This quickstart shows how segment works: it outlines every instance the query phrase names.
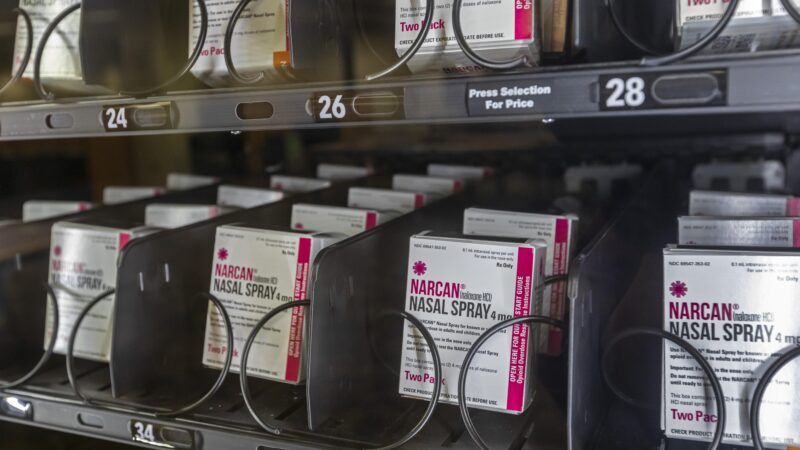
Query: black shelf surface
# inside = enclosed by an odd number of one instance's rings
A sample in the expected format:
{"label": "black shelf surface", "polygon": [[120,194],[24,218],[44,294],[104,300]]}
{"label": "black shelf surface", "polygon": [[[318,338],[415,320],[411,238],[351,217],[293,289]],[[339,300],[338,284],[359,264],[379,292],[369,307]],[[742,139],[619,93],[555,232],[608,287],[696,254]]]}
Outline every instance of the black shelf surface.
{"label": "black shelf surface", "polygon": [[[537,68],[533,73],[499,73],[477,77],[434,78],[426,77],[395,78],[371,83],[366,82],[274,85],[258,88],[237,88],[175,92],[145,99],[106,97],[66,99],[51,103],[41,102],[8,103],[0,107],[0,140],[129,135],[339,127],[359,125],[446,124],[533,122],[556,125],[576,119],[609,119],[625,124],[620,118],[655,119],[670,117],[679,126],[691,127],[695,117],[713,117],[718,126],[742,128],[744,121],[755,121],[753,127],[786,130],[797,129],[797,114],[800,110],[800,84],[795,82],[800,65],[800,52],[788,50],[712,57],[705,56],[666,66],[645,68],[636,61]],[[484,90],[536,86],[540,94],[493,97],[499,101],[519,99],[534,101],[531,107],[516,109],[484,110],[486,97],[468,98],[470,90]],[[626,98],[627,86],[613,99],[614,85],[609,79],[621,78],[623,85],[633,76],[643,79],[643,104],[636,95]],[[345,114],[343,118],[320,119],[321,95],[327,95],[333,103],[340,94]],[[128,128],[118,124],[117,129],[108,129],[109,107],[128,109]],[[363,114],[370,107],[383,112],[376,115]],[[150,107],[141,113],[130,108]],[[353,104],[359,105],[360,114],[354,113]],[[731,115],[741,116],[741,121],[730,120]],[[244,119],[240,116],[249,114],[259,118]],[[713,121],[703,123],[703,130],[712,125]]]}

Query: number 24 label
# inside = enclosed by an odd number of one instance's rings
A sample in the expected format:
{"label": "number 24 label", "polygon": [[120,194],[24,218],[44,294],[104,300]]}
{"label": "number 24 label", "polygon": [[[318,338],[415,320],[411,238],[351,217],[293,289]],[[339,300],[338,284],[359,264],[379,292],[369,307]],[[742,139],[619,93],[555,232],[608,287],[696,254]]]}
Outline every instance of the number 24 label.
{"label": "number 24 label", "polygon": [[125,107],[121,107],[117,108],[107,108],[104,113],[106,121],[105,124],[106,129],[110,131],[113,130],[127,129],[128,127],[127,112]]}

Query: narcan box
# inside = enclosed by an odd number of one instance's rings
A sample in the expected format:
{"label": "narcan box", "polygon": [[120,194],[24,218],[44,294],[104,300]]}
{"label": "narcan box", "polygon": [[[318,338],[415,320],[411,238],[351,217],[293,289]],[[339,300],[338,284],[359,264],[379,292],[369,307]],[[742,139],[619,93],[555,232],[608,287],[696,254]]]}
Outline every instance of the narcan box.
{"label": "narcan box", "polygon": [[464,180],[444,177],[436,177],[424,175],[402,174],[393,175],[392,182],[392,188],[396,190],[412,191],[417,192],[424,192],[436,197],[442,197],[451,195],[462,190]]}
{"label": "narcan box", "polygon": [[373,174],[373,170],[367,167],[346,165],[325,163],[322,163],[317,166],[317,178],[322,179],[335,181],[344,180],[349,180],[366,177]]}
{"label": "narcan box", "polygon": [[781,217],[793,217],[800,216],[800,199],[785,195],[738,193],[694,190],[690,192],[689,209],[689,215],[696,216]]}
{"label": "narcan box", "polygon": [[[242,74],[264,73],[267,79],[271,81],[282,80],[278,69],[282,63],[290,63],[289,48],[290,42],[286,18],[289,3],[282,1],[256,1],[251,3],[236,24],[230,50],[234,65]],[[197,62],[191,69],[193,75],[208,85],[214,87],[222,87],[230,85],[233,81],[228,71],[225,61],[224,39],[230,18],[236,6],[235,2],[221,1],[207,1],[208,17],[208,27],[205,45]],[[201,28],[200,8],[194,1],[190,42],[195,43]]]}
{"label": "narcan box", "polygon": [[[552,215],[483,209],[479,208],[469,208],[464,211],[463,233],[467,235],[496,236],[515,238],[542,239],[547,245],[547,255],[545,263],[545,276],[567,275],[569,271],[569,264],[576,250],[576,237],[578,225],[578,217],[570,215]],[[561,320],[565,317],[567,300],[567,282],[557,282],[545,287],[541,304],[534,307],[534,313]],[[557,356],[562,351],[563,331],[556,327],[538,326],[537,351]]]}
{"label": "narcan box", "polygon": [[38,200],[31,200],[24,203],[22,217],[23,222],[28,222],[47,219],[60,216],[86,211],[93,207],[92,203],[81,201],[60,201]]}
{"label": "narcan box", "polygon": [[398,213],[393,212],[324,205],[300,204],[295,204],[292,209],[291,222],[291,228],[295,230],[306,230],[330,233],[339,233],[350,236],[369,230],[397,216]]}
{"label": "narcan box", "polygon": [[218,191],[217,204],[221,206],[245,208],[250,208],[276,202],[284,199],[286,195],[284,192],[268,189],[250,187],[227,185],[220,185]]}
{"label": "narcan box", "polygon": [[[701,53],[714,54],[783,48],[788,48],[800,44],[796,36],[797,24],[792,22],[779,0],[740,0],[733,17],[723,31],[713,42],[702,49]],[[676,47],[680,49],[685,48],[703,38],[725,13],[729,2],[676,1],[677,17]]]}
{"label": "narcan box", "polygon": [[[423,232],[410,238],[405,311],[415,316],[424,324],[436,342],[442,362],[442,387],[440,402],[457,405],[460,369],[469,348],[486,329],[503,320],[531,314],[533,305],[540,300],[547,246],[542,241],[518,239],[476,238]],[[534,338],[527,324],[519,324],[501,331],[484,345],[473,361],[466,385],[467,403],[470,407],[520,415],[530,404],[534,395],[533,364],[535,353],[531,350]],[[401,396],[430,400],[435,380],[431,355],[420,332],[406,320],[404,328],[399,387]]]}
{"label": "narcan box", "polygon": [[[97,225],[84,223],[58,222],[52,227],[48,278],[53,285],[58,301],[59,327],[54,353],[66,354],[69,337],[78,316],[85,305],[97,296],[116,287],[117,262],[120,252],[133,239],[155,231],[144,227],[121,225]],[[96,306],[82,323],[73,351],[76,357],[106,362],[110,359],[114,295],[110,295]],[[48,301],[44,341],[48,343],[53,331],[53,313],[51,305]]]}
{"label": "narcan box", "polygon": [[702,216],[687,216],[678,218],[678,244],[682,246],[736,247],[795,248],[800,248],[800,219],[783,217],[724,217]]}
{"label": "narcan box", "polygon": [[280,191],[288,192],[301,193],[314,191],[329,188],[333,183],[329,180],[324,180],[313,178],[283,175],[273,175],[270,179],[270,188]]}
{"label": "narcan box", "polygon": [[211,219],[220,215],[232,212],[232,208],[213,205],[175,204],[150,204],[145,209],[145,223],[147,226],[170,229],[177,228]]}
{"label": "narcan box", "polygon": [[[540,25],[538,3],[531,0],[500,0],[491,2],[464,2],[461,18],[463,30],[471,47],[486,58],[500,61],[525,56],[532,63],[539,62],[540,40]],[[408,61],[407,66],[412,73],[436,72],[442,74],[459,74],[484,73],[488,70],[472,62],[462,51],[456,39],[452,21],[452,0],[435,0],[435,9],[427,38],[416,54]],[[425,4],[409,0],[398,0],[395,4],[395,48],[398,55],[405,53],[420,32],[426,9]]]}
{"label": "narcan box", "polygon": [[467,181],[475,181],[490,178],[493,174],[493,169],[485,166],[475,166],[444,164],[429,164],[427,168],[427,174],[430,176],[442,177],[460,179]]}
{"label": "narcan box", "polygon": [[[291,232],[236,225],[225,225],[217,228],[215,241],[210,292],[222,301],[233,324],[234,334],[233,360],[231,370],[239,372],[241,360],[240,353],[248,336],[257,322],[271,310],[288,302],[308,299],[309,281],[312,277],[312,264],[318,252],[342,237],[302,232]],[[293,384],[301,383],[305,378],[305,355],[306,341],[304,321],[307,311],[303,308],[294,308],[278,315],[261,331],[251,350],[248,369],[250,375]],[[203,365],[221,370],[227,353],[227,336],[223,322],[214,305],[209,305],[204,344]]]}
{"label": "narcan box", "polygon": [[351,187],[348,192],[348,207],[372,209],[387,211],[396,211],[402,213],[407,213],[425,206],[428,200],[426,194],[421,192],[402,191],[390,189],[359,187]]}
{"label": "narcan box", "polygon": [[109,186],[103,189],[103,204],[116,204],[163,195],[167,191],[161,187],[120,186]]}
{"label": "narcan box", "polygon": [[[800,325],[797,320],[800,313],[800,253],[786,251],[685,249],[669,248],[664,251],[664,269],[663,307],[664,329],[686,340],[703,354],[717,375],[726,399],[726,422],[723,443],[751,446],[749,423],[751,394],[766,367],[800,341]],[[711,440],[717,421],[714,397],[698,365],[689,354],[674,344],[664,343],[663,354],[665,371],[663,375],[662,425],[667,437],[705,441]],[[776,375],[766,392],[761,409],[761,432],[766,442],[782,448],[800,445],[800,364],[791,363]]]}
{"label": "narcan box", "polygon": [[184,173],[168,173],[166,187],[170,190],[186,190],[211,185],[218,183],[221,180],[217,177],[197,175]]}

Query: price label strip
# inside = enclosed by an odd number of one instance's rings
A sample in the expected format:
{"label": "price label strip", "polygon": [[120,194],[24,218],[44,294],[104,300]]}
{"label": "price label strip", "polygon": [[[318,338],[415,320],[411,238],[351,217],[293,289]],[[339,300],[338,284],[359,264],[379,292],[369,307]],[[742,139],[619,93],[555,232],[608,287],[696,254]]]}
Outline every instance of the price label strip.
{"label": "price label strip", "polygon": [[466,103],[470,117],[522,115],[545,113],[558,109],[561,100],[555,88],[555,80],[549,79],[542,79],[538,80],[505,82],[477,82],[468,84],[466,90]]}
{"label": "price label strip", "polygon": [[403,95],[402,90],[392,89],[390,90],[371,90],[318,92],[314,94],[310,100],[310,106],[309,111],[313,116],[316,123],[358,122],[380,120],[395,120],[405,118]]}
{"label": "price label strip", "polygon": [[184,449],[195,449],[194,436],[192,432],[170,426],[166,426],[141,420],[133,420],[129,422],[129,430],[131,435],[131,439],[136,442],[150,445],[161,448]]}
{"label": "price label strip", "polygon": [[111,105],[103,106],[102,113],[100,119],[106,131],[110,133],[117,132],[124,132],[150,130],[160,130],[173,128],[171,113],[171,104],[168,102],[161,102],[157,103],[145,104]]}
{"label": "price label strip", "polygon": [[599,96],[599,106],[602,111],[617,111],[696,107],[725,106],[728,101],[728,79],[726,70],[711,70],[707,71],[679,72],[636,72],[600,76],[598,80]]}

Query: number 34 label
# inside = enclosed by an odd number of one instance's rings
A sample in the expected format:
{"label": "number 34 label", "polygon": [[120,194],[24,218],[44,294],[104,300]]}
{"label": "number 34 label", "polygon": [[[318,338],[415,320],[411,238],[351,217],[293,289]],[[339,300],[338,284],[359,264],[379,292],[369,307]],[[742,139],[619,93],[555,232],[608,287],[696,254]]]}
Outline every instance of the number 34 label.
{"label": "number 34 label", "polygon": [[162,448],[185,449],[191,449],[195,447],[193,434],[187,430],[162,425],[141,420],[133,420],[129,422],[129,430],[133,441],[140,443]]}
{"label": "number 34 label", "polygon": [[681,72],[643,72],[600,76],[598,81],[600,109],[604,111],[655,109],[688,107],[718,106],[727,104],[727,73],[722,70],[711,70],[709,71]]}

